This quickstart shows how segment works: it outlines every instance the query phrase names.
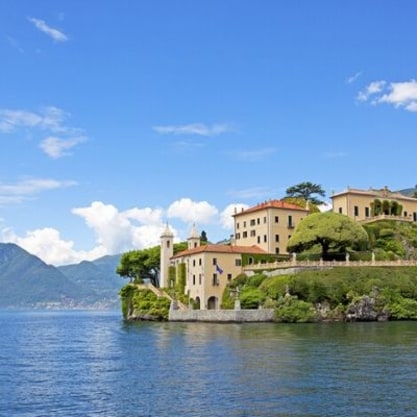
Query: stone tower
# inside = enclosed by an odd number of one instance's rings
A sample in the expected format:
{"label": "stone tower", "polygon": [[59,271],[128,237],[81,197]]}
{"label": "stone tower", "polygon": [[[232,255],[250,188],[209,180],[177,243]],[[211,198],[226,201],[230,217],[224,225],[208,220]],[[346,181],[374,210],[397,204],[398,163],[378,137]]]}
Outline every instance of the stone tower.
{"label": "stone tower", "polygon": [[188,249],[192,249],[197,247],[200,246],[200,236],[195,226],[195,224],[193,224],[193,226],[190,232],[190,236],[187,238],[188,244]]}
{"label": "stone tower", "polygon": [[165,229],[160,237],[161,241],[160,266],[159,287],[165,288],[170,286],[169,279],[169,273],[170,259],[173,255],[173,240],[174,236],[171,230],[167,224]]}

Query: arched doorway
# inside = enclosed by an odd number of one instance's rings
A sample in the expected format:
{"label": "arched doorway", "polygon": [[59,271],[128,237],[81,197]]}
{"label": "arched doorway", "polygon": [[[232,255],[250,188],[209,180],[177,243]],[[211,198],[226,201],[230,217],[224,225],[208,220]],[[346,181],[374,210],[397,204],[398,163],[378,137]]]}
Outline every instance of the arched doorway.
{"label": "arched doorway", "polygon": [[193,309],[198,310],[201,308],[200,305],[201,301],[200,303],[200,297],[197,296],[193,304]]}
{"label": "arched doorway", "polygon": [[213,296],[212,296],[208,298],[207,302],[207,306],[208,310],[214,310],[218,308],[218,301],[217,297]]}

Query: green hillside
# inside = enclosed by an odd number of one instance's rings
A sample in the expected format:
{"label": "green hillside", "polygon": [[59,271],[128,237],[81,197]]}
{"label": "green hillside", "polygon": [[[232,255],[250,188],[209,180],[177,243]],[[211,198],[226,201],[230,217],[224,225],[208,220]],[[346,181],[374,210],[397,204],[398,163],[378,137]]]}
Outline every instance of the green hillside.
{"label": "green hillside", "polygon": [[23,307],[25,308],[43,306],[65,305],[70,306],[82,299],[87,300],[95,295],[91,290],[81,287],[74,283],[54,267],[46,264],[35,256],[30,254],[18,246],[13,244],[0,244],[0,307]]}
{"label": "green hillside", "polygon": [[120,303],[118,293],[124,282],[115,272],[120,256],[107,256],[92,262],[82,262],[76,265],[69,265],[58,268],[44,263],[43,261],[14,244],[0,244],[0,308],[63,308],[67,309],[78,308],[99,309],[120,308]]}

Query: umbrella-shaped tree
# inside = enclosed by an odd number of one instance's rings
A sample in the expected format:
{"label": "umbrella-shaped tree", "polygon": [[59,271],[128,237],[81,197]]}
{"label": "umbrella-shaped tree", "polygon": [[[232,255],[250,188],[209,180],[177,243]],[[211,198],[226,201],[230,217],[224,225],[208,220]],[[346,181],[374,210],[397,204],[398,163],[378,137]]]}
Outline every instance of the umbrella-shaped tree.
{"label": "umbrella-shaped tree", "polygon": [[323,259],[325,259],[330,249],[342,251],[349,247],[356,249],[362,248],[368,244],[368,234],[361,225],[345,215],[333,212],[325,212],[323,213],[314,213],[306,217],[298,226],[295,232],[288,242],[287,248],[289,252],[302,252],[316,245],[321,245]]}

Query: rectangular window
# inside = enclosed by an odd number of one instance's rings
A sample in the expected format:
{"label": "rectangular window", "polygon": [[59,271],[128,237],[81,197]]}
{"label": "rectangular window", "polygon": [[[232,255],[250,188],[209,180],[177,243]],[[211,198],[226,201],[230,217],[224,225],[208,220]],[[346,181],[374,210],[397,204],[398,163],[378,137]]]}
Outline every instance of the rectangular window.
{"label": "rectangular window", "polygon": [[213,265],[217,265],[217,258],[213,258],[212,263]]}
{"label": "rectangular window", "polygon": [[275,242],[279,242],[279,236],[277,233],[275,236]]}
{"label": "rectangular window", "polygon": [[279,223],[279,217],[277,216],[275,216],[275,223]]}
{"label": "rectangular window", "polygon": [[255,224],[255,219],[251,219],[250,222],[250,226],[255,226],[256,222]]}
{"label": "rectangular window", "polygon": [[197,284],[196,283],[196,277],[193,273],[193,285]]}
{"label": "rectangular window", "polygon": [[193,259],[193,267],[197,266],[196,265],[196,261],[197,260]]}
{"label": "rectangular window", "polygon": [[266,244],[267,241],[267,234],[266,236],[265,234],[263,239]]}
{"label": "rectangular window", "polygon": [[359,215],[359,208],[358,206],[354,206],[354,215],[355,217]]}
{"label": "rectangular window", "polygon": [[217,275],[215,272],[213,275],[212,281],[212,285],[214,286],[218,286],[219,284],[218,280]]}
{"label": "rectangular window", "polygon": [[257,223],[259,226],[260,222],[260,218],[257,218]]}
{"label": "rectangular window", "polygon": [[237,222],[236,225],[236,229],[239,229],[239,222]]}
{"label": "rectangular window", "polygon": [[250,232],[250,236],[252,237],[256,236],[256,231],[255,230],[251,230]]}
{"label": "rectangular window", "polygon": [[413,215],[413,221],[416,222],[417,220],[417,212],[414,212]]}
{"label": "rectangular window", "polygon": [[241,266],[242,264],[242,263],[241,259],[236,259],[235,262],[235,266]]}
{"label": "rectangular window", "polygon": [[279,247],[276,247],[275,249],[275,253],[278,254],[279,254]]}
{"label": "rectangular window", "polygon": [[370,211],[369,207],[365,207],[365,217],[369,217],[370,215]]}
{"label": "rectangular window", "polygon": [[246,228],[246,221],[243,222],[243,227]]}
{"label": "rectangular window", "polygon": [[202,274],[199,274],[199,285],[203,284],[202,283]]}
{"label": "rectangular window", "polygon": [[227,280],[230,281],[232,280],[232,274],[227,274]]}
{"label": "rectangular window", "polygon": [[242,235],[243,238],[247,238],[247,233],[245,230]]}
{"label": "rectangular window", "polygon": [[257,239],[257,243],[260,244],[260,236],[258,236]]}
{"label": "rectangular window", "polygon": [[240,240],[240,233],[236,233],[235,237],[237,241],[239,238]]}
{"label": "rectangular window", "polygon": [[267,218],[266,215],[263,219],[263,223],[266,223],[267,222]]}
{"label": "rectangular window", "polygon": [[293,227],[293,220],[291,215],[288,215],[288,227]]}

